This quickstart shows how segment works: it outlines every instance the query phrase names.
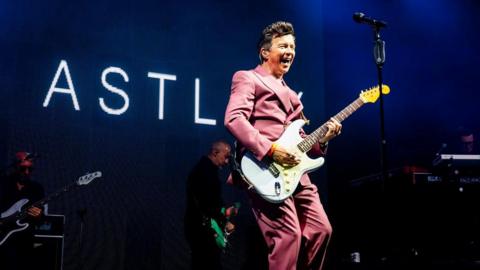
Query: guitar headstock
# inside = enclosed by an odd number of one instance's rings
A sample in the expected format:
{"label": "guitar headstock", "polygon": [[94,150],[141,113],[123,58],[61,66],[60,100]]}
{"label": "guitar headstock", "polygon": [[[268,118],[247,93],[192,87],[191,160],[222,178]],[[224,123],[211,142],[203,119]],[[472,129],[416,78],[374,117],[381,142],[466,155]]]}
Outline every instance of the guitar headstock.
{"label": "guitar headstock", "polygon": [[95,179],[101,177],[102,175],[103,174],[99,171],[97,171],[93,173],[89,173],[84,175],[80,177],[79,178],[76,182],[77,185],[86,185],[88,184]]}
{"label": "guitar headstock", "polygon": [[[360,99],[365,103],[375,103],[377,99],[378,99],[380,95],[379,86],[376,86],[374,87],[361,92],[360,95]],[[388,85],[383,84],[382,87],[382,94],[386,95],[386,94],[390,93],[390,89]]]}

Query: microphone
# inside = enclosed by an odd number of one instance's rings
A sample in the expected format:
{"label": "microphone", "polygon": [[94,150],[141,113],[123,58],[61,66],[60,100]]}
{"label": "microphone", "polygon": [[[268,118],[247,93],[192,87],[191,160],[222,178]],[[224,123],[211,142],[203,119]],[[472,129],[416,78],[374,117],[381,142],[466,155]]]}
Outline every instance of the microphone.
{"label": "microphone", "polygon": [[373,18],[368,17],[363,13],[359,12],[355,12],[353,15],[353,20],[358,23],[363,23],[371,25],[379,28],[382,27],[386,27],[387,25],[387,23],[383,21],[373,19]]}
{"label": "microphone", "polygon": [[439,149],[438,150],[435,154],[435,156],[440,156],[447,147],[448,145],[446,143],[442,143]]}
{"label": "microphone", "polygon": [[[446,148],[448,147],[447,143],[442,143],[440,147],[435,154],[435,157],[433,161],[432,160],[432,165],[435,166],[439,165],[442,161],[441,155]],[[451,166],[451,162],[448,166],[449,167]]]}

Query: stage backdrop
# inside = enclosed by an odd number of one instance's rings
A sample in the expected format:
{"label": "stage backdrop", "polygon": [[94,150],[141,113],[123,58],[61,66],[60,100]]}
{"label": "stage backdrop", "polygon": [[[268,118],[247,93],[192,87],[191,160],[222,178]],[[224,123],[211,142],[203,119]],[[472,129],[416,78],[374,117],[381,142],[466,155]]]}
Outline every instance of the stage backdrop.
{"label": "stage backdrop", "polygon": [[[354,11],[361,11],[388,21],[390,26],[381,34],[388,44],[384,78],[393,91],[385,100],[386,125],[389,142],[389,161],[392,167],[408,163],[428,163],[439,145],[456,126],[465,122],[478,125],[475,82],[479,57],[475,52],[479,44],[474,27],[479,24],[477,2],[471,1],[419,4],[415,1],[259,1],[212,0],[208,1],[21,1],[3,1],[0,5],[0,87],[1,161],[6,167],[15,151],[24,150],[40,154],[35,169],[35,179],[43,184],[48,194],[69,183],[84,173],[101,170],[103,177],[50,203],[50,212],[66,215],[63,269],[187,269],[189,264],[188,248],[184,239],[182,218],[185,204],[185,180],[189,170],[215,139],[233,140],[223,126],[223,117],[230,90],[231,77],[236,70],[254,68],[258,62],[256,45],[261,29],[275,20],[292,21],[297,34],[297,57],[286,80],[290,87],[302,94],[306,114],[312,121],[306,131],[311,131],[356,98],[361,90],[376,84],[376,72],[372,56],[372,34],[369,26],[356,24],[350,19]],[[366,106],[345,122],[342,136],[332,143],[328,163],[312,177],[321,189],[322,201],[327,202],[327,182],[345,182],[352,178],[379,171],[379,113],[378,104]],[[244,202],[238,222],[238,231],[232,240],[234,245],[225,258],[225,269],[240,269],[250,263],[251,245],[255,227],[243,193],[225,186],[225,200]]]}

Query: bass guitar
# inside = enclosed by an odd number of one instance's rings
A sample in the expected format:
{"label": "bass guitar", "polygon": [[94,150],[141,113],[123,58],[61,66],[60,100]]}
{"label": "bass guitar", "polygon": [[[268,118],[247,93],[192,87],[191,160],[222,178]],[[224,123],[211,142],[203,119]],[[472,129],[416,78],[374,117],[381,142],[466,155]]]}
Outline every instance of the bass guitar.
{"label": "bass guitar", "polygon": [[23,223],[22,222],[28,215],[28,209],[32,207],[41,207],[53,199],[70,190],[75,186],[87,185],[96,178],[102,177],[102,172],[98,171],[93,173],[89,173],[82,176],[77,180],[54,193],[24,208],[24,206],[28,204],[29,200],[27,199],[22,199],[13,204],[9,209],[4,212],[0,214],[0,246],[14,233],[22,231],[28,228],[29,224],[27,222]]}

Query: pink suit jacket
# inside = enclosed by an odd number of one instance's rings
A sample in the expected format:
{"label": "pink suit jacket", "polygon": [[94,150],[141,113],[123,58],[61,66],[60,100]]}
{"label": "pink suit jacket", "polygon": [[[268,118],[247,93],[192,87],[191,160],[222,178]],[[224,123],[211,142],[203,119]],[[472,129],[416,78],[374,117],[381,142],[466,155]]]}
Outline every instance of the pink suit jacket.
{"label": "pink suit jacket", "polygon": [[[301,113],[303,106],[296,93],[285,84],[283,80],[279,80],[267,73],[263,67],[257,66],[254,70],[242,71],[238,71],[233,75],[230,99],[226,109],[225,118],[225,126],[240,143],[244,147],[251,151],[258,160],[263,159],[271,147],[272,143],[278,139],[284,131],[286,126],[292,121],[301,117]],[[317,143],[312,150],[316,154],[325,154]],[[304,175],[300,182],[305,185],[310,182],[308,176]],[[300,135],[304,135],[303,130]]]}

